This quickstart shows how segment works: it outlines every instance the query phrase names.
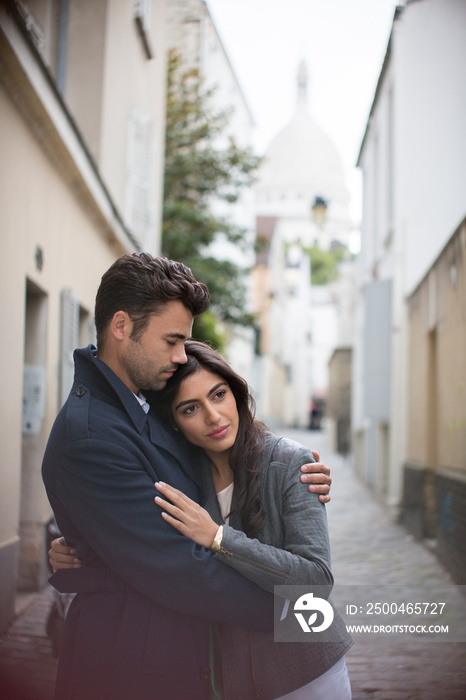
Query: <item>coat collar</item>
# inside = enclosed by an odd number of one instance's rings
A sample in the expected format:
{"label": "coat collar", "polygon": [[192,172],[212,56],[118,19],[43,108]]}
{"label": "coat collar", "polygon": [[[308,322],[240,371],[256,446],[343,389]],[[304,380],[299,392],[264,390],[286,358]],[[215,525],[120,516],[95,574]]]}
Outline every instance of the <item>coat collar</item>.
{"label": "coat collar", "polygon": [[141,434],[147,421],[147,417],[132,392],[119,378],[110,367],[97,357],[97,350],[92,344],[84,348],[75,350],[74,354],[75,366],[75,385],[81,383],[85,385],[95,397],[121,404],[137,430]]}
{"label": "coat collar", "polygon": [[[137,431],[141,434],[148,423],[152,443],[172,453],[182,464],[189,459],[185,442],[180,434],[174,433],[162,422],[153,409],[146,414],[132,392],[119,378],[110,367],[97,357],[97,349],[92,344],[85,348],[74,350],[75,369],[74,391],[81,384],[85,385],[94,396],[108,402],[121,405]],[[193,470],[189,466],[185,468],[193,478]]]}

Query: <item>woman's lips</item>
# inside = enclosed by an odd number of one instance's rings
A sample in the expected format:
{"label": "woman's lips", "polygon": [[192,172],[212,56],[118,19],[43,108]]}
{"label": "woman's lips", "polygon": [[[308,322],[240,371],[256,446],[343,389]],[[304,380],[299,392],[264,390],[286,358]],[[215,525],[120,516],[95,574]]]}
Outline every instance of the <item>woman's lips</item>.
{"label": "woman's lips", "polygon": [[218,439],[223,438],[226,434],[230,426],[226,425],[219,428],[214,431],[208,435],[209,438]]}

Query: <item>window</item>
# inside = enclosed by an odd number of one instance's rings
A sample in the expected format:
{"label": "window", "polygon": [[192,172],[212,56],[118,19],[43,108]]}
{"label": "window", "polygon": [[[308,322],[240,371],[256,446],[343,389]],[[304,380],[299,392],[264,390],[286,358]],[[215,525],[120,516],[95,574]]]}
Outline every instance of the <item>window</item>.
{"label": "window", "polygon": [[153,122],[150,116],[133,107],[130,112],[128,124],[127,159],[127,179],[125,221],[139,245],[141,250],[150,250],[153,217],[152,206],[153,199],[152,195],[153,169],[154,158],[152,150],[153,134]]}

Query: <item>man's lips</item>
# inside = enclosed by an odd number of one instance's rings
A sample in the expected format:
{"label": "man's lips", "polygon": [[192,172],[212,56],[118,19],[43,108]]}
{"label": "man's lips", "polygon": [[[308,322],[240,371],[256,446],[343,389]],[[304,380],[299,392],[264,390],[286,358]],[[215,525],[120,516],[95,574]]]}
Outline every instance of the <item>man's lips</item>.
{"label": "man's lips", "polygon": [[207,437],[215,439],[219,439],[224,437],[229,429],[229,425],[224,425],[226,426],[222,426],[211,433],[207,435]]}

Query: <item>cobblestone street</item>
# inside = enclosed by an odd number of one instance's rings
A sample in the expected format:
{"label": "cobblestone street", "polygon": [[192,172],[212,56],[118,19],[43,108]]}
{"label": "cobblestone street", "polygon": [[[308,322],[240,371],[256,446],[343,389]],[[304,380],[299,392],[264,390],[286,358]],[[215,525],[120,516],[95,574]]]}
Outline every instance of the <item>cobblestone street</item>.
{"label": "cobblestone street", "polygon": [[53,599],[52,588],[48,586],[43,592],[29,597],[25,596],[24,604],[25,608],[17,617],[6,635],[0,640],[0,700],[52,700],[57,662],[52,651],[52,645],[46,633],[46,621]]}
{"label": "cobblestone street", "polygon": [[[337,584],[372,585],[405,585],[408,592],[413,586],[427,582],[446,586],[452,583],[450,577],[428,549],[414,540],[403,527],[393,523],[385,510],[353,476],[348,462],[337,455],[329,454],[322,433],[303,431],[287,431],[287,435],[320,450],[323,461],[331,467],[333,476],[332,501],[328,508],[334,576]],[[450,642],[429,642],[413,639],[389,641],[367,635],[355,638],[355,644],[346,657],[355,700],[466,700],[466,643]],[[46,619],[53,598],[51,590],[47,589],[39,595],[31,596],[25,608],[0,642],[0,700],[52,700],[56,663],[45,627]]]}
{"label": "cobblestone street", "polygon": [[[393,523],[387,511],[353,475],[349,461],[328,451],[323,434],[309,431],[287,431],[287,435],[320,451],[322,460],[331,467],[333,480],[332,489],[332,500],[327,510],[332,550],[332,569],[336,584],[386,586],[393,584],[405,586],[409,596],[415,586],[427,583],[442,586],[453,584],[449,575],[430,551],[408,534],[404,527]],[[353,700],[466,700],[466,643],[440,642],[436,643],[423,640],[390,641],[379,637],[354,635],[355,643],[346,658],[352,685]]]}

